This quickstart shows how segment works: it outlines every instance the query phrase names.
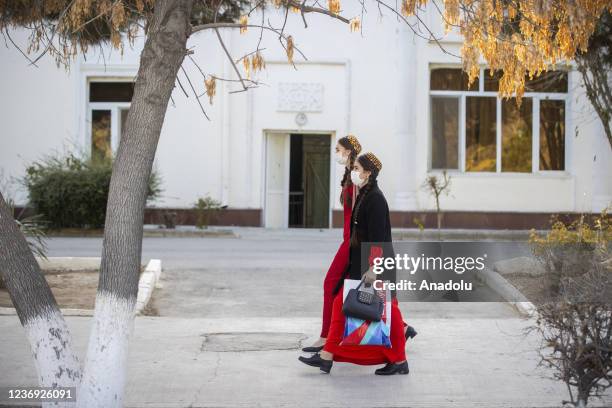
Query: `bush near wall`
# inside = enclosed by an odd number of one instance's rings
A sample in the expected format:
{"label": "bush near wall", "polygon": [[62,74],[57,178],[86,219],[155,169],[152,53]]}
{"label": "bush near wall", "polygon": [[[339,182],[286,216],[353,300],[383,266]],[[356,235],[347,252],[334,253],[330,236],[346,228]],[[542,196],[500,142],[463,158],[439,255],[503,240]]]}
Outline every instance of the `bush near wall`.
{"label": "bush near wall", "polygon": [[[30,204],[36,213],[42,215],[50,228],[101,228],[104,224],[107,200],[112,170],[112,159],[100,160],[93,160],[76,156],[71,153],[61,156],[50,156],[34,163],[27,168],[24,182],[29,192]],[[153,171],[149,184],[147,202],[159,197],[161,190],[161,181],[157,172]]]}

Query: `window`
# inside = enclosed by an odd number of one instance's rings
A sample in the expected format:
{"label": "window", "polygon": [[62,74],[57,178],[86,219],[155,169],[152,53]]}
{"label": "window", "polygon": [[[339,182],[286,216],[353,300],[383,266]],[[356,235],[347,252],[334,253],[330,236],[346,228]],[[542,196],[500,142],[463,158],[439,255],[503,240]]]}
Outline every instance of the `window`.
{"label": "window", "polygon": [[111,82],[102,80],[89,82],[89,99],[88,108],[90,123],[89,129],[91,138],[91,156],[94,160],[98,160],[110,158],[117,147],[125,122],[133,94],[134,84],[130,78],[123,81],[119,81]]}
{"label": "window", "polygon": [[432,70],[432,74],[430,78],[430,90],[463,90],[478,91],[478,83],[474,82],[468,89],[468,75],[463,70],[454,68],[437,68]]}
{"label": "window", "polygon": [[467,171],[495,171],[496,167],[496,103],[495,98],[489,97],[470,96],[466,98],[466,162],[465,167]]}
{"label": "window", "polygon": [[131,82],[90,82],[90,102],[131,102],[133,94],[134,84]]}
{"label": "window", "polygon": [[540,112],[539,125],[540,133],[539,156],[539,170],[564,170],[565,152],[565,106],[564,101],[554,100],[542,100],[540,103]]}
{"label": "window", "polygon": [[92,117],[91,140],[92,138],[91,152],[92,158],[95,160],[110,158],[112,150],[111,149],[111,110],[92,110]]}
{"label": "window", "polygon": [[502,172],[532,172],[532,98],[523,97],[519,108],[514,100],[502,100],[502,151],[501,158]]}
{"label": "window", "polygon": [[[563,71],[544,71],[537,77],[530,79],[528,75],[525,76],[525,92],[550,92],[567,93],[568,87],[568,81],[567,72]],[[502,72],[495,70],[492,74],[490,69],[484,69],[484,90],[497,92],[499,89],[499,82]]]}
{"label": "window", "polygon": [[455,97],[432,97],[432,111],[434,116],[445,118],[445,121],[432,122],[432,168],[437,169],[458,169],[459,116],[459,98]]}
{"label": "window", "polygon": [[566,71],[547,71],[532,79],[526,78],[525,93],[519,106],[514,98],[504,99],[497,96],[501,72],[481,68],[480,77],[467,87],[467,74],[460,68],[433,68],[430,73],[431,129],[431,169],[452,169],[465,172],[530,173],[542,171],[565,171],[565,105],[568,87],[568,75]]}

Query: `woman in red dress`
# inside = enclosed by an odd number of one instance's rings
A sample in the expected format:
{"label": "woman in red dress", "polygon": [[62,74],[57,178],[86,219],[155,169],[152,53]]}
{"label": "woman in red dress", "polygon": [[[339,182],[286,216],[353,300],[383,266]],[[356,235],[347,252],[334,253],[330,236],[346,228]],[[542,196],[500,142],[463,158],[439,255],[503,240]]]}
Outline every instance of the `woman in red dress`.
{"label": "woman in red dress", "polygon": [[343,240],[333,260],[325,277],[323,287],[323,300],[322,323],[320,338],[312,345],[301,349],[306,352],[318,352],[322,349],[327,337],[331,320],[333,297],[334,299],[334,291],[342,277],[348,264],[349,250],[350,226],[350,222],[352,211],[356,196],[356,189],[350,178],[350,174],[357,156],[361,151],[361,146],[356,137],[352,135],[348,135],[339,139],[336,146],[336,161],[345,166],[345,172],[341,182],[342,187],[340,201],[343,206],[343,211],[344,219]]}
{"label": "woman in red dress", "polygon": [[[374,257],[394,257],[391,245],[378,246],[370,245],[368,252],[369,264],[361,265],[362,242],[392,242],[389,209],[385,198],[377,183],[377,176],[383,166],[373,153],[367,153],[358,157],[351,175],[353,183],[361,186],[351,219],[349,250],[349,263],[343,278],[364,279],[367,284],[377,279],[393,282],[397,279],[395,268],[385,270],[382,276],[375,275],[371,268]],[[405,352],[406,333],[402,315],[399,309],[395,291],[392,291],[391,310],[391,329],[390,333],[391,347],[372,345],[341,345],[344,331],[345,317],[342,312],[343,297],[342,282],[339,282],[339,289],[333,302],[331,322],[328,335],[323,350],[310,357],[300,357],[299,360],[311,366],[318,367],[328,374],[334,361],[349,362],[362,365],[386,364],[383,368],[377,369],[374,374],[381,375],[408,374],[409,370]]]}

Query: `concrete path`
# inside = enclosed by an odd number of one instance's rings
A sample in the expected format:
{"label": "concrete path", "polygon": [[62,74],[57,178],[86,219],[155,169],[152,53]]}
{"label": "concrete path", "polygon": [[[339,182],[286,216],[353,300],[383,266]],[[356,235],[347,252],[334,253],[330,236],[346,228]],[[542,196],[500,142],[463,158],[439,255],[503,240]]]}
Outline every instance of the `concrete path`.
{"label": "concrete path", "polygon": [[[537,367],[537,338],[522,334],[530,322],[520,318],[508,304],[500,303],[402,303],[400,307],[406,320],[417,328],[419,335],[408,343],[407,349],[411,372],[408,376],[379,377],[372,374],[375,368],[336,363],[329,376],[299,362],[300,348],[314,340],[320,331],[321,282],[340,239],[340,231],[281,231],[247,230],[239,238],[146,238],[143,245],[143,261],[153,257],[163,259],[162,289],[156,291],[153,302],[161,317],[137,317],[131,344],[126,402],[127,407],[493,407],[558,407],[568,393],[561,383],[545,378],[551,374]],[[35,372],[22,328],[15,316],[0,316],[0,387],[36,385]],[[100,238],[53,238],[49,242],[51,256],[100,256]],[[91,322],[90,317],[68,317],[67,321],[83,360]],[[612,397],[608,397],[592,406],[612,406]]]}
{"label": "concrete path", "polygon": [[[560,383],[541,377],[547,373],[537,368],[535,349],[537,339],[521,335],[526,322],[516,318],[417,318],[410,320],[421,332],[407,347],[411,372],[408,376],[379,377],[372,374],[375,367],[335,363],[330,376],[297,361],[300,346],[306,342],[307,333],[315,333],[319,325],[317,318],[233,318],[211,319],[160,317],[138,317],[130,351],[126,407],[451,407],[556,407],[566,395],[566,390]],[[0,377],[0,386],[34,385],[36,381],[30,355],[17,317],[0,317],[0,365],[4,374]],[[82,356],[85,351],[91,319],[86,317],[69,317],[68,322]]]}

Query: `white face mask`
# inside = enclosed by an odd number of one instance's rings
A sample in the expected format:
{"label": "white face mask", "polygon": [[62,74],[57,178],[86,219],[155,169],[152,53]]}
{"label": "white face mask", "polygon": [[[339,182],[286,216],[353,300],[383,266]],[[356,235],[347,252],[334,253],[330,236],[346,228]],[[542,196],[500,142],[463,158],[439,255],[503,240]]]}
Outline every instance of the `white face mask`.
{"label": "white face mask", "polygon": [[351,170],[351,180],[353,184],[359,187],[366,181],[360,178],[360,172],[358,171],[353,170],[352,172]]}
{"label": "white face mask", "polygon": [[341,152],[336,152],[336,162],[341,165],[346,165],[347,161],[347,157],[340,153]]}

